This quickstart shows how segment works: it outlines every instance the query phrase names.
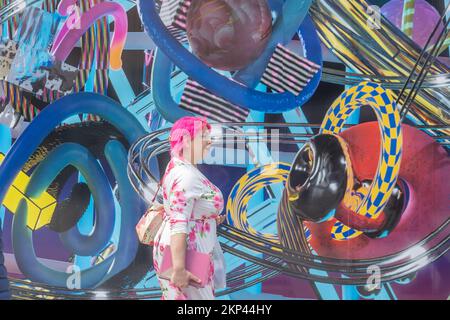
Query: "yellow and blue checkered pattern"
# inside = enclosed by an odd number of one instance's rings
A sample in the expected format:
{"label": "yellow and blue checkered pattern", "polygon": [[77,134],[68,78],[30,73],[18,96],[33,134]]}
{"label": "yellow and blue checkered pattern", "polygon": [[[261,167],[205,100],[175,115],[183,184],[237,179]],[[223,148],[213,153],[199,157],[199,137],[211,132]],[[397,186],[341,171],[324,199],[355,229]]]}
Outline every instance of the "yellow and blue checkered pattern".
{"label": "yellow and blue checkered pattern", "polygon": [[[390,197],[396,182],[400,167],[402,151],[402,141],[401,120],[398,112],[391,92],[374,83],[367,82],[363,82],[346,91],[336,100],[328,111],[321,127],[321,133],[326,134],[338,134],[342,129],[346,120],[351,114],[355,110],[363,106],[370,106],[375,111],[379,124],[381,135],[381,152],[377,172],[367,195],[362,201],[356,211],[357,214],[365,215],[366,217],[375,218],[380,214]],[[354,238],[362,233],[352,229],[344,225],[339,221],[332,227],[332,238],[338,240],[344,240]]]}
{"label": "yellow and blue checkered pattern", "polygon": [[247,219],[247,215],[248,203],[253,195],[264,187],[271,184],[278,183],[286,183],[291,167],[291,165],[287,163],[273,163],[264,166],[258,167],[248,172],[240,178],[234,186],[228,197],[226,211],[229,224],[241,230],[274,243],[279,244],[279,240],[278,235],[262,233],[254,229],[249,223]]}

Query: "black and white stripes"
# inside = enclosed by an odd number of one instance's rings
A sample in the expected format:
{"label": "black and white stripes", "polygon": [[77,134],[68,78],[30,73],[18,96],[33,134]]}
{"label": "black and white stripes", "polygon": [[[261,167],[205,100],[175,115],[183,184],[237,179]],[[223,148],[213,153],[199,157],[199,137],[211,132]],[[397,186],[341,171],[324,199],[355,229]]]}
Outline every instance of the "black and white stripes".
{"label": "black and white stripes", "polygon": [[320,69],[320,66],[312,62],[305,58],[301,57],[279,44],[276,49],[262,77],[261,82],[273,89],[279,92],[290,92],[296,95],[298,95]]}
{"label": "black and white stripes", "polygon": [[161,19],[165,26],[171,26],[173,22],[181,1],[184,1],[182,0],[163,0],[161,6],[161,8],[159,14],[161,18]]}
{"label": "black and white stripes", "polygon": [[159,12],[162,21],[167,28],[171,33],[179,42],[183,43],[188,41],[186,31],[186,26],[187,12],[191,3],[191,0],[163,0],[161,4],[161,8]]}
{"label": "black and white stripes", "polygon": [[185,31],[173,26],[166,27],[172,35],[173,35],[175,39],[181,43],[184,43],[188,41],[187,35]]}
{"label": "black and white stripes", "polygon": [[249,110],[232,104],[221,98],[216,96],[196,82],[190,79],[186,82],[186,86],[181,99],[180,106],[182,108],[218,122],[244,122],[248,116]]}
{"label": "black and white stripes", "polygon": [[160,16],[163,22],[167,27],[171,26],[180,30],[186,31],[186,24],[187,14],[189,7],[191,3],[191,0],[164,0],[161,5]]}

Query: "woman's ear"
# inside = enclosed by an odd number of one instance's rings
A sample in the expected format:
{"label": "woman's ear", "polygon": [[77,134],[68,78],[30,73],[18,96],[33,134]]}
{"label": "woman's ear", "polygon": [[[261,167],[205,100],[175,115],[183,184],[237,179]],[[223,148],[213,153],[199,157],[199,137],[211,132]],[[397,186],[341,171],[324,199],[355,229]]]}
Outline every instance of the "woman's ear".
{"label": "woman's ear", "polygon": [[183,134],[181,138],[182,142],[183,148],[190,148],[191,144],[191,140],[189,134]]}

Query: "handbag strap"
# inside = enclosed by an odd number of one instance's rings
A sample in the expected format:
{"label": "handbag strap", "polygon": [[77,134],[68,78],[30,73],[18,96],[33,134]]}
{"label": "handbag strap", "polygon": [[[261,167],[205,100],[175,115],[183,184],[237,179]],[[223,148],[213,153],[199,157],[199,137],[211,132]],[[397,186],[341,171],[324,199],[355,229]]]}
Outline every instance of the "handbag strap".
{"label": "handbag strap", "polygon": [[161,183],[159,181],[158,183],[158,187],[156,192],[155,193],[153,198],[151,202],[153,204],[159,191],[161,187]]}
{"label": "handbag strap", "polygon": [[156,192],[151,202],[153,204],[159,191],[162,186],[162,182],[163,183],[167,173],[164,173],[163,177],[162,177],[161,181],[158,182],[158,187]]}

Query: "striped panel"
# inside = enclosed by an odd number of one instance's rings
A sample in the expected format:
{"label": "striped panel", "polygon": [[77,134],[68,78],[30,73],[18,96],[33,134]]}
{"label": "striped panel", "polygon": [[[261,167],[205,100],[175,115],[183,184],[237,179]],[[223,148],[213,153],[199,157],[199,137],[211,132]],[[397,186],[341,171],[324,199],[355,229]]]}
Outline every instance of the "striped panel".
{"label": "striped panel", "polygon": [[167,27],[167,28],[174,38],[178,40],[179,42],[184,43],[188,41],[187,35],[185,31],[173,26],[172,26]]}
{"label": "striped panel", "polygon": [[2,81],[2,84],[5,96],[2,102],[4,105],[9,104],[14,108],[14,110],[22,115],[26,121],[32,121],[40,111],[40,110],[33,105],[30,100],[25,97],[24,96],[21,89],[17,86],[13,84],[9,83],[5,81]]}
{"label": "striped panel", "polygon": [[188,80],[180,102],[180,107],[218,122],[244,122],[248,116],[249,110],[232,104],[221,98],[216,96],[196,82],[188,78]]}
{"label": "striped panel", "polygon": [[415,9],[415,0],[404,0],[403,7],[402,19],[401,30],[408,36],[412,38],[413,34],[413,28]]}
{"label": "striped panel", "polygon": [[301,57],[279,44],[271,58],[262,78],[261,82],[277,92],[290,92],[296,95],[298,95],[320,69],[320,66],[305,58]]}
{"label": "striped panel", "polygon": [[96,60],[97,64],[96,65],[97,69],[109,69],[109,63],[110,57],[109,53],[110,41],[109,32],[109,28],[106,17],[96,21],[95,28],[96,50]]}
{"label": "striped panel", "polygon": [[41,6],[42,9],[47,11],[51,13],[54,13],[56,10],[58,5],[58,1],[56,0],[44,0]]}
{"label": "striped panel", "polygon": [[174,26],[182,30],[186,31],[187,29],[186,25],[187,23],[187,14],[190,6],[192,2],[192,0],[182,0],[175,16],[174,21]]}
{"label": "striped panel", "polygon": [[183,42],[187,41],[186,31],[186,27],[187,13],[191,3],[191,0],[166,0],[162,2],[160,13],[161,20],[171,33],[178,41]]}
{"label": "striped panel", "polygon": [[94,92],[104,95],[107,95],[108,79],[108,69],[98,69],[95,71],[94,88]]}
{"label": "striped panel", "polygon": [[[6,31],[2,36],[3,39],[8,39],[12,40],[18,27],[18,23],[19,15],[15,14],[4,22],[6,25]],[[13,1],[11,0],[1,0],[0,3],[0,8],[3,8],[9,5]],[[1,26],[0,27],[3,27],[3,23]]]}
{"label": "striped panel", "polygon": [[181,5],[182,0],[164,0],[162,3],[160,12],[159,14],[162,21],[166,27],[171,26],[175,20],[175,17],[179,8]]}
{"label": "striped panel", "polygon": [[76,78],[75,83],[74,93],[80,92],[83,88],[86,82],[89,75],[89,70],[85,69],[80,69]]}

